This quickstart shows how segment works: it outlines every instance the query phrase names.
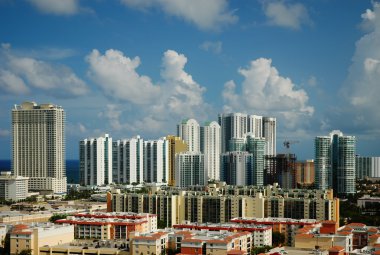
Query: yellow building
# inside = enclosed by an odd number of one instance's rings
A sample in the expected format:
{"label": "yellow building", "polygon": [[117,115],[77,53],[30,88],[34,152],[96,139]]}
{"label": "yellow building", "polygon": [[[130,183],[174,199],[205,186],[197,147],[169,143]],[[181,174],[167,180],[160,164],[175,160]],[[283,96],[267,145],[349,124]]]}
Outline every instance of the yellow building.
{"label": "yellow building", "polygon": [[161,254],[167,250],[168,246],[168,242],[169,238],[168,237],[169,233],[167,232],[156,232],[154,233],[145,234],[139,235],[139,234],[134,237],[131,238],[131,246],[130,255],[151,254]]}
{"label": "yellow building", "polygon": [[171,135],[169,135],[166,137],[169,142],[169,172],[168,185],[170,186],[174,186],[175,184],[175,154],[187,151],[187,145],[185,141],[184,141],[179,137]]}
{"label": "yellow building", "polygon": [[39,247],[46,245],[57,245],[63,243],[71,242],[74,238],[74,226],[68,225],[57,225],[49,223],[34,226],[30,226],[22,224],[16,225],[14,227],[10,234],[10,254],[17,254],[24,250],[32,249],[32,255],[39,255]]}

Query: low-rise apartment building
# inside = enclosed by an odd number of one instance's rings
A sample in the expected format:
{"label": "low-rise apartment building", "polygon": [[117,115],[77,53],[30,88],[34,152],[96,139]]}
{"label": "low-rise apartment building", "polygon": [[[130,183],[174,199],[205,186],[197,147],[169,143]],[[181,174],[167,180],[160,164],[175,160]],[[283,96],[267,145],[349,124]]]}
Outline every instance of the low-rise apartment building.
{"label": "low-rise apartment building", "polygon": [[38,224],[32,225],[27,225],[23,224],[15,225],[10,234],[10,254],[17,254],[24,250],[31,249],[33,255],[39,255],[39,247],[46,245],[56,245],[64,243],[71,242],[74,238],[74,227],[70,225],[63,225],[48,223],[42,223]]}
{"label": "low-rise apartment building", "polygon": [[157,230],[157,219],[156,215],[143,213],[139,214],[133,213],[94,213],[90,214],[84,213],[69,216],[65,219],[56,220],[56,223],[74,225],[75,239],[102,239],[100,240],[108,239],[128,239],[131,232],[145,233],[155,231]]}

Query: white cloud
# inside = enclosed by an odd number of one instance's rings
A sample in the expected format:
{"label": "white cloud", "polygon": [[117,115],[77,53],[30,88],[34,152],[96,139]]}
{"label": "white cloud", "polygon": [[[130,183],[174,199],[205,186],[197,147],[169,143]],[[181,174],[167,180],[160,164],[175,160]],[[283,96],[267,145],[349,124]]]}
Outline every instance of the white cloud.
{"label": "white cloud", "polygon": [[379,84],[380,76],[380,3],[373,3],[373,10],[367,10],[362,16],[364,22],[368,22],[368,28],[372,28],[365,35],[356,42],[356,47],[354,55],[352,59],[352,63],[349,69],[348,75],[341,91],[343,96],[345,105],[342,108],[344,109],[342,119],[347,121],[360,132],[373,132],[378,133],[380,124],[380,112],[378,109],[380,105],[380,88]]}
{"label": "white cloud", "polygon": [[40,11],[44,13],[58,15],[72,15],[78,13],[80,8],[79,4],[79,0],[27,0]]}
{"label": "white cloud", "polygon": [[204,41],[200,46],[201,49],[205,51],[211,52],[215,54],[220,54],[222,51],[222,42],[220,41],[213,42],[211,41]]}
{"label": "white cloud", "polygon": [[70,68],[66,66],[43,61],[29,57],[21,57],[13,53],[10,46],[3,47],[0,53],[1,66],[0,79],[0,89],[8,93],[15,94],[25,94],[29,92],[33,89],[37,89],[47,94],[57,97],[82,96],[88,92],[88,88],[85,82],[76,76],[76,75]]}
{"label": "white cloud", "polygon": [[293,29],[300,29],[302,25],[306,25],[311,24],[311,21],[308,12],[306,8],[303,4],[297,3],[291,4],[281,0],[274,1],[270,0],[268,1],[263,1],[263,6],[265,15],[268,19],[268,23],[271,25],[283,27]]}
{"label": "white cloud", "polygon": [[90,66],[89,75],[94,82],[101,87],[106,94],[114,98],[129,101],[135,104],[148,104],[158,96],[160,92],[160,88],[154,85],[148,76],[139,75],[136,70],[140,64],[140,58],[136,57],[132,59],[127,57],[120,51],[109,49],[102,56],[98,50],[93,50],[86,58]]}
{"label": "white cloud", "polygon": [[238,18],[234,13],[234,12],[228,9],[228,2],[225,0],[194,0],[190,1],[186,0],[121,0],[122,3],[129,7],[140,9],[157,8],[161,10],[168,15],[177,17],[195,25],[201,29],[206,30],[217,30],[224,26],[237,22]]}
{"label": "white cloud", "polygon": [[[184,69],[188,59],[184,55],[172,50],[167,50],[162,57],[161,80],[155,83],[148,77],[139,75],[136,70],[140,62],[138,57],[131,59],[119,51],[112,50],[108,50],[106,54],[100,57],[99,53],[95,50],[87,58],[90,65],[90,74],[107,95],[114,99],[118,99],[120,103],[107,105],[105,109],[99,114],[100,118],[106,119],[109,124],[110,128],[116,131],[129,131],[135,134],[144,132],[146,133],[163,135],[161,130],[171,130],[179,120],[185,116],[190,117],[205,118],[208,109],[210,109],[209,105],[204,102],[203,95],[205,88],[198,84]],[[111,75],[104,75],[104,68],[108,68],[112,69]],[[107,55],[110,51],[118,61]],[[99,58],[103,58],[100,62],[104,60],[105,62],[101,64],[98,63]]]}
{"label": "white cloud", "polygon": [[0,90],[10,94],[21,95],[26,94],[30,91],[29,88],[25,85],[24,81],[13,73],[7,70],[0,69]]}
{"label": "white cloud", "polygon": [[308,94],[302,89],[297,89],[295,84],[288,78],[280,76],[278,70],[272,66],[272,59],[261,58],[250,62],[249,66],[245,68],[240,68],[238,71],[244,78],[242,85],[241,93],[237,93],[236,84],[232,81],[227,82],[224,87],[223,96],[225,103],[225,111],[244,111],[262,114],[278,116],[284,119],[284,125],[290,128],[294,128],[304,118],[313,115],[314,108],[308,105]]}
{"label": "white cloud", "polygon": [[316,77],[312,75],[313,76],[310,76],[307,82],[307,83],[310,87],[314,87],[318,85],[317,84],[318,82]]}

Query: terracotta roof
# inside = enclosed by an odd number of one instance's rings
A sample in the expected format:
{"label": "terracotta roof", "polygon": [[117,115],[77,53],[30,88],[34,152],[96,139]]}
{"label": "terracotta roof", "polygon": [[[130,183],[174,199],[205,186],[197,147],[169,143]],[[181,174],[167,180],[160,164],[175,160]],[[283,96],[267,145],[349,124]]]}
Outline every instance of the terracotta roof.
{"label": "terracotta roof", "polygon": [[231,250],[226,253],[229,255],[240,255],[238,254],[242,255],[240,254],[245,254],[246,252],[247,251],[237,250]]}
{"label": "terracotta roof", "polygon": [[366,225],[362,223],[351,223],[346,226],[360,227],[365,227]]}
{"label": "terracotta roof", "polygon": [[312,238],[315,236],[312,234],[298,234],[297,233],[296,238]]}
{"label": "terracotta roof", "polygon": [[345,248],[341,246],[334,246],[328,249],[330,250],[327,251],[336,252],[340,252],[345,250]]}

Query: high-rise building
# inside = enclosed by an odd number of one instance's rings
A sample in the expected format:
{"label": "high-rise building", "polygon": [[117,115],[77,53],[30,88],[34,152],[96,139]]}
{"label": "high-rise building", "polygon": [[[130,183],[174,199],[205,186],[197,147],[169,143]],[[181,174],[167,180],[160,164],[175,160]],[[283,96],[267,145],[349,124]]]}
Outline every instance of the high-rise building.
{"label": "high-rise building", "polygon": [[256,137],[249,134],[248,134],[246,138],[246,143],[247,151],[252,154],[254,159],[253,168],[254,168],[251,181],[248,182],[252,184],[253,185],[264,185],[264,180],[265,158],[265,153],[266,143],[267,145],[265,138]]}
{"label": "high-rise building", "polygon": [[181,122],[181,123],[177,125],[177,136],[184,140],[188,146],[188,151],[191,152],[200,152],[200,127],[197,121],[193,119],[186,119]]}
{"label": "high-rise building", "polygon": [[314,160],[307,160],[305,161],[298,161],[295,163],[296,171],[296,179],[297,187],[303,187],[301,188],[312,187],[313,184],[314,186],[315,171],[314,164]]}
{"label": "high-rise building", "polygon": [[247,114],[237,113],[224,113],[218,115],[218,122],[221,128],[221,152],[225,152],[229,151],[230,140],[233,138],[244,138],[244,135],[248,132],[247,127],[247,122],[248,116]]}
{"label": "high-rise building", "polygon": [[158,140],[144,141],[144,181],[147,183],[168,183],[169,167],[169,142],[166,138],[162,138]]}
{"label": "high-rise building", "polygon": [[178,153],[187,151],[187,144],[179,137],[170,135],[165,138],[168,140],[169,144],[168,158],[169,163],[168,178],[168,185],[173,186],[175,185],[175,155]]}
{"label": "high-rise building", "polygon": [[263,117],[263,133],[262,137],[264,137],[266,141],[266,151],[265,155],[276,155],[276,118],[268,117]]}
{"label": "high-rise building", "polygon": [[266,148],[265,155],[276,155],[276,118],[270,117],[264,117],[255,115],[251,115],[239,113],[230,113],[226,114],[218,114],[218,121],[221,128],[221,152],[225,152],[230,151],[230,148],[235,148],[234,146],[240,139],[244,139],[248,133],[255,137],[265,138],[266,142]]}
{"label": "high-rise building", "polygon": [[79,142],[79,146],[80,170],[80,181],[81,185],[94,185],[98,186],[106,184],[112,183],[112,138],[106,133],[104,137],[85,139]]}
{"label": "high-rise building", "polygon": [[226,152],[221,155],[221,180],[226,182],[229,185],[253,185],[253,179],[255,175],[254,170],[254,160],[253,155],[247,152],[237,151],[232,152]]}
{"label": "high-rise building", "polygon": [[266,164],[264,174],[264,185],[270,185],[274,183],[278,183],[281,187],[285,189],[289,189],[296,188],[296,167],[295,169],[296,156],[295,154],[291,154],[278,154],[275,156],[266,156]]}
{"label": "high-rise building", "polygon": [[183,152],[176,155],[176,173],[175,182],[177,187],[186,187],[196,185],[205,185],[207,182],[207,173],[205,172],[204,159],[204,154],[197,152]]}
{"label": "high-rise building", "polygon": [[62,107],[51,104],[44,104],[38,105],[34,102],[25,102],[20,105],[16,105],[12,110],[12,170],[14,175],[19,176],[29,177],[28,189],[37,191],[44,190],[51,190],[55,193],[65,193],[67,188],[65,157],[65,112]]}
{"label": "high-rise building", "polygon": [[356,156],[356,179],[361,180],[367,178],[379,178],[380,176],[380,157],[370,157]]}
{"label": "high-rise building", "polygon": [[112,146],[113,150],[112,160],[113,164],[113,178],[114,182],[121,183],[126,183],[130,184],[135,183],[143,183],[144,179],[144,162],[143,158],[144,150],[144,143],[143,139],[138,136],[134,138],[114,141]]}
{"label": "high-rise building", "polygon": [[332,188],[332,183],[331,160],[331,144],[330,137],[326,136],[317,136],[314,141],[315,145],[315,161],[314,165],[315,169],[315,188],[322,190]]}
{"label": "high-rise building", "polygon": [[7,201],[15,201],[24,200],[28,195],[28,182],[29,178],[27,177],[19,176],[15,176],[11,175],[11,172],[1,172],[0,177],[0,199]]}
{"label": "high-rise building", "polygon": [[355,193],[355,180],[356,176],[355,172],[356,168],[355,164],[356,144],[356,138],[353,136],[344,136],[342,132],[338,130],[333,130],[329,136],[320,136],[315,138],[315,184],[316,188],[321,189],[332,188],[337,195],[342,196]]}
{"label": "high-rise building", "polygon": [[201,151],[204,155],[205,163],[205,170],[209,179],[215,180],[219,180],[220,164],[220,152],[221,144],[220,127],[217,122],[213,121],[212,123],[208,122],[200,129],[201,133]]}

